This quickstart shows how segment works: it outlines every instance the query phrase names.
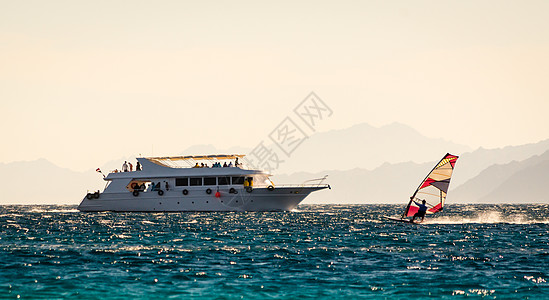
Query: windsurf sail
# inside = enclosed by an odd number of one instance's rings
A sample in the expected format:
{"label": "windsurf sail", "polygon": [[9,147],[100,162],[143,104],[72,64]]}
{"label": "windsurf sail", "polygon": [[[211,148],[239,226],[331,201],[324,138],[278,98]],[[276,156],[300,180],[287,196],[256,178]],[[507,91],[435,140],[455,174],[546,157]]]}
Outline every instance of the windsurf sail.
{"label": "windsurf sail", "polygon": [[428,207],[427,214],[433,214],[442,210],[443,208],[451,178],[458,156],[447,153],[435,166],[427,176],[421,183],[410,198],[410,200],[402,216],[404,218],[413,216],[419,210],[419,206],[415,203],[425,200]]}

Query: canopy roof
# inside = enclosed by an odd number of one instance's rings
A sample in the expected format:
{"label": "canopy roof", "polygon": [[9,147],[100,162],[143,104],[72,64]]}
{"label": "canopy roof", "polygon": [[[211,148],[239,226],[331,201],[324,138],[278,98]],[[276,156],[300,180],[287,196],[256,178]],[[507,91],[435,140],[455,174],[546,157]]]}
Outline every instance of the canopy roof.
{"label": "canopy roof", "polygon": [[210,161],[221,160],[233,160],[238,158],[242,158],[246,155],[234,154],[232,155],[212,155],[190,156],[182,156],[160,157],[145,157],[145,159],[157,164],[165,166],[173,167],[178,166],[180,162],[184,162],[191,166],[194,162],[204,160]]}
{"label": "canopy roof", "polygon": [[160,157],[146,157],[146,159],[153,160],[173,160],[171,161],[180,160],[217,160],[232,159],[241,158],[245,156],[246,155],[241,155],[235,154],[233,155],[213,155],[191,156],[182,156]]}

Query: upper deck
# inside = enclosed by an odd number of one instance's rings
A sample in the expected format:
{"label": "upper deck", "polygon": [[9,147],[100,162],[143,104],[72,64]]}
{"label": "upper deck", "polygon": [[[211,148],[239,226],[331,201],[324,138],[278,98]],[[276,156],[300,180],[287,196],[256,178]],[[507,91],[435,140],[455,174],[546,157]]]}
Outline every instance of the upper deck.
{"label": "upper deck", "polygon": [[[109,173],[104,180],[109,180],[127,178],[166,178],[180,176],[226,176],[249,175],[260,174],[268,176],[270,175],[263,171],[248,168],[241,160],[245,155],[209,155],[205,156],[184,156],[162,157],[148,157],[136,158],[141,166],[141,170],[137,170],[126,172],[115,172]],[[232,167],[222,167],[226,163],[231,163]],[[214,163],[218,163],[222,166],[216,167],[211,167]],[[207,167],[202,167],[203,163]]]}
{"label": "upper deck", "polygon": [[204,163],[210,163],[210,167],[216,162],[221,164],[230,162],[234,166],[239,166],[242,168],[244,165],[242,160],[246,155],[204,155],[202,156],[181,156],[159,157],[151,157],[143,158],[149,161],[162,166],[174,168],[198,168],[197,165],[200,166]]}

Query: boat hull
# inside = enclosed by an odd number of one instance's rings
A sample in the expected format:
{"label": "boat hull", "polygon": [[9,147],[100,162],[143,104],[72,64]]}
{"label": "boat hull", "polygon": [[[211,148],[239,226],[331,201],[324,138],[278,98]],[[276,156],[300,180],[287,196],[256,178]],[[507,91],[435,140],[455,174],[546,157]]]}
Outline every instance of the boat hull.
{"label": "boat hull", "polygon": [[254,188],[250,193],[242,188],[233,193],[221,190],[218,198],[215,190],[208,194],[205,189],[189,189],[187,195],[183,194],[181,190],[175,190],[163,191],[163,196],[156,192],[143,192],[135,197],[131,192],[109,193],[101,193],[98,199],[84,197],[78,209],[84,212],[100,212],[104,211],[127,212],[173,212],[196,211],[291,211],[312,192],[318,190],[326,188],[325,186],[317,187],[283,187],[271,189],[265,188]]}

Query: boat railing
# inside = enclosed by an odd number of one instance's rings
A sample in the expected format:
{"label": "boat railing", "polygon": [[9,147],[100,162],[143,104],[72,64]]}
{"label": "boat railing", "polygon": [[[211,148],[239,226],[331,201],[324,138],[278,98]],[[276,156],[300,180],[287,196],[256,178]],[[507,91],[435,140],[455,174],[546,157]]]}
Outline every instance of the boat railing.
{"label": "boat railing", "polygon": [[315,179],[307,180],[300,184],[266,184],[254,185],[254,187],[267,187],[272,186],[276,188],[277,187],[325,187],[330,188],[329,184],[323,184],[323,183],[329,175],[325,175],[324,177]]}
{"label": "boat railing", "polygon": [[[196,168],[213,169],[224,169],[239,168],[243,170],[253,170],[253,169],[247,166],[240,164],[238,166],[224,167],[210,167],[212,166],[204,167],[184,166],[170,166],[171,168],[182,169],[192,169]],[[138,170],[134,170],[125,172],[121,170],[115,169],[108,172],[109,174],[114,173],[122,173],[135,172],[139,172]]]}
{"label": "boat railing", "polygon": [[[303,182],[304,184],[308,182],[316,182],[317,185],[320,185],[327,179],[328,175],[326,175],[321,178],[311,179],[304,182]],[[313,184],[315,183],[310,183]]]}
{"label": "boat railing", "polygon": [[272,187],[277,188],[313,188],[317,187],[330,188],[330,184],[305,184],[301,183],[303,184],[279,184],[273,185],[269,184],[269,185],[264,184],[258,185],[254,184],[253,188],[268,188],[272,186]]}

